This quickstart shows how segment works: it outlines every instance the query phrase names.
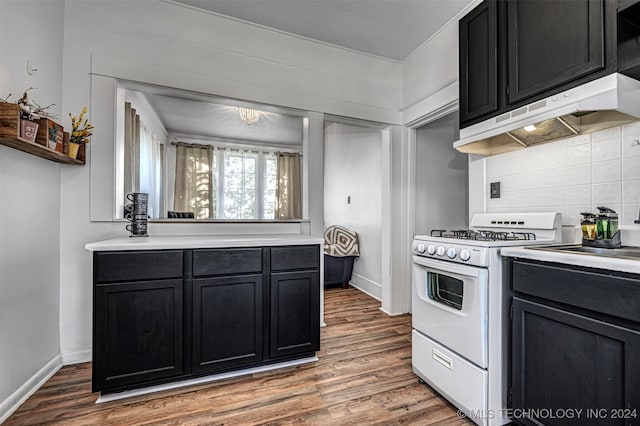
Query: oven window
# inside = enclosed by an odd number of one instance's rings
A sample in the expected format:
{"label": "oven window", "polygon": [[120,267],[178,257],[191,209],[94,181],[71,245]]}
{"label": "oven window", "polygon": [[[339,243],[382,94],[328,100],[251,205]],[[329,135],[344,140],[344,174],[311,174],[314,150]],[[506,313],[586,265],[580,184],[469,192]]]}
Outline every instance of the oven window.
{"label": "oven window", "polygon": [[458,310],[462,310],[463,296],[463,281],[446,275],[430,272],[427,273],[427,294],[430,299]]}

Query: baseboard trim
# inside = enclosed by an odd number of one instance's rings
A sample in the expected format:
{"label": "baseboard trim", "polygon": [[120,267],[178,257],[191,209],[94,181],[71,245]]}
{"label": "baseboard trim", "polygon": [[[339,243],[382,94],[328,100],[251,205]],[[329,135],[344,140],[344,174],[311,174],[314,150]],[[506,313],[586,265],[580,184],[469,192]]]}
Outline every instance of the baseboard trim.
{"label": "baseboard trim", "polygon": [[289,367],[296,366],[318,361],[318,357],[314,356],[305,358],[250,368],[191,379],[151,386],[139,389],[101,395],[96,399],[96,404],[118,400],[128,398],[135,396],[150,394],[166,390],[206,383],[262,372]]}
{"label": "baseboard trim", "polygon": [[350,284],[361,291],[379,301],[381,301],[382,285],[370,280],[358,274],[353,273],[352,278]]}
{"label": "baseboard trim", "polygon": [[401,313],[403,312],[395,313],[391,313],[381,307],[379,309],[384,313],[389,316],[399,316],[407,314],[408,313]]}
{"label": "baseboard trim", "polygon": [[85,350],[63,353],[61,353],[61,357],[63,365],[69,365],[83,363],[92,361],[92,350]]}
{"label": "baseboard trim", "polygon": [[0,425],[4,422],[32,395],[63,366],[60,355],[57,355],[51,360],[23,384],[6,399],[0,403]]}

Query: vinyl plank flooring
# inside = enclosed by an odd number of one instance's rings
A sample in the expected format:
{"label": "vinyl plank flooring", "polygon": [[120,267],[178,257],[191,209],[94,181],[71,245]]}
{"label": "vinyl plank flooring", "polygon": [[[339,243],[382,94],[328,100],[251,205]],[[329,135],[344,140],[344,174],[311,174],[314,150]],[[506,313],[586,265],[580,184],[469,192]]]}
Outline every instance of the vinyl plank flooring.
{"label": "vinyl plank flooring", "polygon": [[98,394],[91,393],[91,363],[65,366],[19,408],[6,422],[5,426],[22,425],[218,425],[437,425],[464,426],[473,424],[468,420],[457,417],[455,408],[428,386],[419,384],[411,368],[411,317],[407,315],[389,317],[380,310],[380,302],[355,289],[330,288],[325,291],[325,320],[328,325],[321,330],[321,348],[318,362],[226,380],[95,405]]}

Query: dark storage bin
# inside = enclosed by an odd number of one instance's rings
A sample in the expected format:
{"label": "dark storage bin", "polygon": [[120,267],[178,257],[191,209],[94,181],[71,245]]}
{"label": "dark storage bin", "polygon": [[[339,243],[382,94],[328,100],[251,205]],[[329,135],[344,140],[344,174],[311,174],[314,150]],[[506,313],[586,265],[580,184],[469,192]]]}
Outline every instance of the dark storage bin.
{"label": "dark storage bin", "polygon": [[324,257],[324,281],[325,285],[341,284],[343,288],[347,288],[349,282],[351,278],[355,256],[336,257],[325,254]]}
{"label": "dark storage bin", "polygon": [[352,275],[354,261],[359,255],[359,239],[357,233],[349,229],[339,225],[332,225],[324,229],[324,285],[342,284],[342,288],[346,289],[348,285]]}

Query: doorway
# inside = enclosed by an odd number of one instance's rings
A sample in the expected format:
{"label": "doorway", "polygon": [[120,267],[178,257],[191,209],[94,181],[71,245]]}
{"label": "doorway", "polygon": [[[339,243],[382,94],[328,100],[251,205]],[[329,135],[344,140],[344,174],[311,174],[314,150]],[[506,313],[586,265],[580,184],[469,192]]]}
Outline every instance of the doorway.
{"label": "doorway", "polygon": [[360,257],[355,261],[351,281],[353,286],[379,300],[382,298],[383,276],[382,260],[383,254],[383,211],[382,207],[383,195],[383,184],[382,149],[383,131],[379,128],[375,128],[335,122],[326,122],[324,140],[324,226],[341,225],[358,233],[360,246]]}

